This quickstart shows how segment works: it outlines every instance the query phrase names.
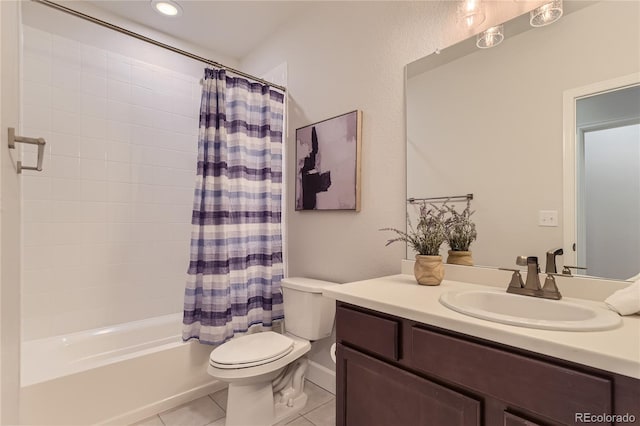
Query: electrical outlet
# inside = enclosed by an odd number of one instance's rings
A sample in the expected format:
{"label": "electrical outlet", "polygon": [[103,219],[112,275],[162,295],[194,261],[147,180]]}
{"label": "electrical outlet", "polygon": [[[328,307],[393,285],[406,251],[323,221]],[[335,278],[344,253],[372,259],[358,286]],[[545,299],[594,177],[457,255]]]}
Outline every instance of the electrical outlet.
{"label": "electrical outlet", "polygon": [[558,210],[539,210],[539,226],[551,227],[555,227],[559,226],[558,221]]}

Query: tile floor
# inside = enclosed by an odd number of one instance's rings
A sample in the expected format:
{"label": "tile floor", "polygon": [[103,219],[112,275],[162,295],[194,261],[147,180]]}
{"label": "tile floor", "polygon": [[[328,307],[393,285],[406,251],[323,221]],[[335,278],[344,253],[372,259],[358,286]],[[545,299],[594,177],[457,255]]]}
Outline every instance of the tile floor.
{"label": "tile floor", "polygon": [[[227,397],[227,389],[220,391],[198,399],[148,418],[136,423],[135,426],[225,426],[225,413]],[[305,381],[305,391],[308,396],[308,401],[301,414],[283,423],[278,423],[277,426],[287,425],[292,426],[335,426],[335,396],[311,382]]]}

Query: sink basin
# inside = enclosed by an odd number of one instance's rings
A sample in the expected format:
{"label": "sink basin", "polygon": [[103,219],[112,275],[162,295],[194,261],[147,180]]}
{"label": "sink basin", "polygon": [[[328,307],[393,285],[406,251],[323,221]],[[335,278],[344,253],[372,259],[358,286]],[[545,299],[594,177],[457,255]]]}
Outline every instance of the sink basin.
{"label": "sink basin", "polygon": [[619,315],[606,309],[584,305],[563,300],[558,301],[511,294],[502,291],[480,290],[449,291],[441,295],[440,303],[453,310],[463,314],[491,321],[524,327],[552,330],[569,331],[591,331],[611,329],[616,327],[622,322]]}

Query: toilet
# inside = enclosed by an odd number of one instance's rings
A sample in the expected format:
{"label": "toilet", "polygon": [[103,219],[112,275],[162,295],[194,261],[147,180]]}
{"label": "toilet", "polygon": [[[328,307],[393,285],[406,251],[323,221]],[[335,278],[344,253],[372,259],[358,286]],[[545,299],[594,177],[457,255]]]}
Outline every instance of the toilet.
{"label": "toilet", "polygon": [[304,355],[311,349],[311,341],[329,337],[332,331],[335,315],[335,301],[322,296],[322,289],[337,284],[329,282],[305,278],[286,278],[281,281],[285,319],[285,325],[283,334],[270,331],[247,334],[230,340],[214,349],[210,356],[207,372],[216,379],[229,384],[226,417],[226,426],[269,426],[295,415],[306,405],[307,397],[304,391],[304,380],[308,362]]}

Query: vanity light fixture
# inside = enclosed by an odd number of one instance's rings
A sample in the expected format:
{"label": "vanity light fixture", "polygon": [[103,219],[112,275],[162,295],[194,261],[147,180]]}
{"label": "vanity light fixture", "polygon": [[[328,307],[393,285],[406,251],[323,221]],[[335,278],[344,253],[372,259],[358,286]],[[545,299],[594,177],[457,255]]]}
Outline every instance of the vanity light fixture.
{"label": "vanity light fixture", "polygon": [[554,0],[535,9],[530,12],[530,22],[531,26],[536,27],[540,27],[548,25],[558,20],[563,14],[563,4],[562,0]]}
{"label": "vanity light fixture", "polygon": [[501,25],[494,26],[478,34],[477,37],[476,46],[483,49],[488,48],[495,47],[503,41],[504,37],[504,28],[503,24],[499,24]]}
{"label": "vanity light fixture", "polygon": [[182,16],[182,8],[179,4],[174,1],[170,0],[151,0],[151,4],[154,10],[159,13],[165,16],[173,17]]}
{"label": "vanity light fixture", "polygon": [[485,19],[485,14],[480,0],[462,0],[458,5],[458,18],[463,21],[467,28],[472,28],[476,26],[481,24]]}

